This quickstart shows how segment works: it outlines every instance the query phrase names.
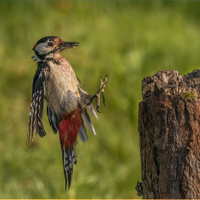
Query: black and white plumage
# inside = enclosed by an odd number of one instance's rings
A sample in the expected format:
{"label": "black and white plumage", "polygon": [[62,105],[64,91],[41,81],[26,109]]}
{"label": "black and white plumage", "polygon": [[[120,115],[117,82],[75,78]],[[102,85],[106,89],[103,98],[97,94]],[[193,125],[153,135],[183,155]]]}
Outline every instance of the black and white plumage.
{"label": "black and white plumage", "polygon": [[[97,119],[98,118],[91,102],[95,99],[99,103],[100,94],[103,93],[107,82],[107,75],[102,83],[101,81],[99,90],[94,95],[90,95],[81,88],[80,81],[77,77],[73,69],[67,60],[63,58],[60,54],[64,49],[71,48],[79,45],[77,42],[64,42],[59,37],[51,36],[49,37],[45,37],[41,39],[34,45],[33,49],[35,53],[33,59],[38,62],[38,67],[33,79],[32,92],[32,99],[30,108],[28,132],[27,139],[27,143],[34,138],[34,133],[38,133],[42,137],[46,135],[42,122],[43,107],[44,99],[46,100],[47,110],[47,114],[50,126],[51,126],[54,133],[59,132],[63,161],[63,168],[64,170],[66,187],[70,188],[73,171],[73,164],[77,163],[75,148],[77,141],[77,135],[79,134],[81,140],[84,142],[88,140],[86,129],[84,123],[84,119],[95,136],[96,132],[87,111],[87,107]],[[97,103],[97,112],[100,105]]]}
{"label": "black and white plumage", "polygon": [[33,79],[32,90],[32,99],[30,108],[29,121],[29,125],[27,139],[27,143],[28,141],[29,143],[30,137],[30,135],[33,140],[34,132],[36,132],[42,137],[46,135],[46,133],[43,127],[42,121],[43,109],[43,105],[46,81],[45,74],[46,73],[45,70],[49,67],[45,64],[47,63],[41,63],[43,64],[39,65],[35,75]]}

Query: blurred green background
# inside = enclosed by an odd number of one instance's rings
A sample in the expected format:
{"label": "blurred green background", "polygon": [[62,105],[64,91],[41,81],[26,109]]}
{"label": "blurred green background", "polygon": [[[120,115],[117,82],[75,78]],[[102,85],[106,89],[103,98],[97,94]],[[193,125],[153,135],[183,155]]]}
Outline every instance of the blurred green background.
{"label": "blurred green background", "polygon": [[[0,1],[0,8],[0,198],[137,198],[135,188],[137,181],[141,181],[140,166],[139,139],[137,129],[138,103],[142,100],[141,93],[141,82],[143,78],[164,69],[178,70],[182,74],[186,74],[199,67],[200,61],[199,51],[200,47],[200,2],[134,1],[102,1],[30,1],[6,2]],[[43,138],[36,136],[33,144],[27,148],[26,142],[29,108],[31,100],[31,93],[32,79],[36,69],[36,64],[30,59],[33,55],[32,48],[38,39],[48,35],[60,36],[63,40],[81,42],[79,47],[62,53],[67,58],[74,68],[77,75],[83,82],[83,88],[90,93],[94,93],[98,88],[100,76],[109,75],[109,83],[106,89],[107,108],[102,107],[98,120],[92,117],[97,134],[95,137],[88,129],[89,141],[84,144],[80,140],[77,148],[78,164],[75,168],[71,189],[66,192],[64,186],[64,178],[59,140],[58,135],[54,135],[48,123],[45,109],[44,126],[48,134]]]}

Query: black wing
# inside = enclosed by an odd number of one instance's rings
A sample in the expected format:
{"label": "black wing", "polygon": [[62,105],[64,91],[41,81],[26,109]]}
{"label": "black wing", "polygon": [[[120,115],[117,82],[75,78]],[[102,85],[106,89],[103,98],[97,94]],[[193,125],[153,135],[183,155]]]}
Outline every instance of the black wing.
{"label": "black wing", "polygon": [[46,135],[46,133],[43,127],[42,120],[43,110],[44,94],[44,90],[46,83],[45,72],[44,70],[47,66],[43,63],[38,65],[38,68],[35,75],[33,79],[32,90],[32,99],[30,108],[29,119],[28,131],[27,138],[27,142],[29,142],[31,137],[32,141],[33,139],[33,134],[37,132],[42,137]]}
{"label": "black wing", "polygon": [[52,127],[54,133],[56,134],[58,130],[58,120],[55,114],[53,109],[46,100],[47,108],[47,114],[50,126]]}

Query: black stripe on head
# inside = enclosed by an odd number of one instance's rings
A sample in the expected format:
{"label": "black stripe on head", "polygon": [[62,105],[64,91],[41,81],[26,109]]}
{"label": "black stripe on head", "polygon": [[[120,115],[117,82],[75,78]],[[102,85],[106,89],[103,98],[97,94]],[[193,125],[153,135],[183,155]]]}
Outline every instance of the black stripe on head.
{"label": "black stripe on head", "polygon": [[34,50],[36,46],[40,43],[43,43],[47,41],[48,40],[52,41],[50,40],[54,41],[56,37],[57,38],[59,37],[55,36],[47,36],[45,37],[44,37],[37,41],[33,48],[33,50]]}

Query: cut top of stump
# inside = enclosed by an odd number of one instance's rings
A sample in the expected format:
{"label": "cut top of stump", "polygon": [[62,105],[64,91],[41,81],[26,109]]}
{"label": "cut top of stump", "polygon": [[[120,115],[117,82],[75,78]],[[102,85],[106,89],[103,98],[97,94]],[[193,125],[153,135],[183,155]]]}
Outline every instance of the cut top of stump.
{"label": "cut top of stump", "polygon": [[149,76],[143,79],[142,84],[142,91],[143,99],[150,97],[153,93],[155,96],[159,96],[160,94],[164,92],[166,96],[167,95],[179,95],[183,98],[187,98],[192,97],[190,98],[199,97],[200,95],[200,70],[194,70],[193,72],[186,75],[181,75],[177,72],[179,71],[171,70],[162,70],[157,73],[153,76]]}

